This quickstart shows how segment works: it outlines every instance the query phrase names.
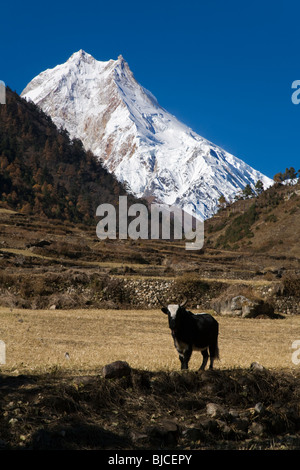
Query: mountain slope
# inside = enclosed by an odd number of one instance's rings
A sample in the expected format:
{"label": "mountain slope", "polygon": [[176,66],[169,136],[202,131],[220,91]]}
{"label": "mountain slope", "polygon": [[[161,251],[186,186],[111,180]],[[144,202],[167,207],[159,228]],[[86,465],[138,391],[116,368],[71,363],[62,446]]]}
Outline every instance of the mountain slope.
{"label": "mountain slope", "polygon": [[219,196],[224,195],[226,199],[230,199],[248,184],[253,188],[257,180],[262,180],[265,187],[271,186],[272,181],[239,159],[198,135],[161,107],[154,96],[137,82],[122,55],[117,59],[104,62],[98,61],[84,51],[80,50],[72,55],[66,63],[45,71],[33,79],[21,93],[24,98],[35,102],[51,117],[57,126],[67,129],[71,137],[76,137],[82,140],[85,148],[90,150],[101,159],[108,170],[116,175],[118,180],[126,183],[130,190],[138,197],[152,196],[158,201],[171,205],[177,205],[204,218],[211,216],[215,212]]}
{"label": "mountain slope", "polygon": [[0,193],[2,204],[9,208],[15,209],[24,213],[37,214],[42,217],[62,219],[77,222],[94,223],[97,205],[106,202],[117,205],[119,195],[127,195],[126,191],[122,184],[117,181],[90,152],[85,151],[81,141],[77,139],[71,140],[65,130],[59,131],[50,118],[33,103],[29,103],[7,88],[7,105],[0,107]]}
{"label": "mountain slope", "polygon": [[215,216],[206,221],[206,234],[205,247],[223,250],[252,253],[254,257],[271,255],[273,262],[276,258],[287,268],[288,258],[294,258],[295,267],[299,269],[300,248],[299,243],[300,219],[300,188],[299,180],[297,184],[283,184],[277,183],[256,197],[237,201],[220,210]]}

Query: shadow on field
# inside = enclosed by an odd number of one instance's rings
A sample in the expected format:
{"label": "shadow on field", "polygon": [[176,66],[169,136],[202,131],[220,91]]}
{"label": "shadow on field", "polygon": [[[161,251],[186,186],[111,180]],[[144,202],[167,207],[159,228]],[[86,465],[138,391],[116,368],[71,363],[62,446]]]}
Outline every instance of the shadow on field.
{"label": "shadow on field", "polygon": [[300,371],[272,371],[265,369],[249,369],[193,371],[154,372],[131,369],[127,376],[110,379],[98,375],[82,376],[72,376],[59,372],[43,375],[0,376],[0,450],[20,449],[47,450],[162,449],[300,449],[300,392],[299,387]]}
{"label": "shadow on field", "polygon": [[128,440],[117,435],[118,434],[103,429],[98,426],[90,424],[86,424],[85,422],[74,420],[74,422],[70,423],[66,426],[61,425],[50,429],[39,429],[32,437],[32,446],[33,450],[62,450],[66,449],[70,450],[87,449],[124,449],[130,444]]}

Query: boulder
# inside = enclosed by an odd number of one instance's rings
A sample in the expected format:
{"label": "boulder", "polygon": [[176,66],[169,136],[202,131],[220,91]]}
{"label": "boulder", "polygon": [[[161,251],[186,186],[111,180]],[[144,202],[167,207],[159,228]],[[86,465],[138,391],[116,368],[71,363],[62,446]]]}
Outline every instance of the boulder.
{"label": "boulder", "polygon": [[165,446],[172,445],[176,445],[177,441],[179,437],[179,428],[176,422],[168,420],[164,420],[155,425],[148,428],[147,433],[152,443],[155,442],[159,444]]}
{"label": "boulder", "polygon": [[249,419],[245,417],[243,418],[238,418],[234,420],[233,425],[234,429],[238,432],[240,431],[242,432],[246,432],[248,431],[249,423]]}
{"label": "boulder", "polygon": [[105,365],[102,370],[102,376],[105,378],[118,378],[130,375],[131,371],[131,368],[127,362],[123,361],[115,361],[115,362]]}
{"label": "boulder", "polygon": [[261,299],[252,299],[248,298],[243,295],[236,295],[238,296],[217,299],[212,302],[212,308],[219,314],[224,315],[228,315],[237,316],[245,318],[254,318],[261,315],[264,315],[274,317],[274,307],[270,304]]}
{"label": "boulder", "polygon": [[261,415],[265,414],[265,408],[263,403],[259,402],[255,404],[254,411],[257,415]]}
{"label": "boulder", "polygon": [[255,371],[262,371],[266,369],[262,366],[262,365],[257,362],[252,362],[250,366],[250,370]]}
{"label": "boulder", "polygon": [[220,405],[215,403],[208,403],[206,406],[206,411],[207,415],[214,418],[218,418],[223,416],[227,413],[225,413],[225,409]]}
{"label": "boulder", "polygon": [[258,422],[253,422],[250,427],[249,430],[250,433],[260,437],[264,434],[265,430],[264,425]]}
{"label": "boulder", "polygon": [[200,440],[203,438],[204,432],[203,434],[203,429],[200,427],[192,426],[190,426],[183,430],[182,435],[182,436],[190,441],[195,441]]}

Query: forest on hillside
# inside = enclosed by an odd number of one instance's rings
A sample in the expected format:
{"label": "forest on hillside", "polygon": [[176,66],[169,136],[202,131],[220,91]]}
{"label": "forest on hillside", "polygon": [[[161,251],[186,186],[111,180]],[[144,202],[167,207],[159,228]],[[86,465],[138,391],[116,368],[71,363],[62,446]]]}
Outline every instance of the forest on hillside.
{"label": "forest on hillside", "polygon": [[126,195],[126,188],[115,179],[102,165],[91,152],[85,151],[81,141],[77,139],[70,139],[67,131],[57,128],[49,117],[32,102],[27,102],[8,88],[6,96],[6,105],[0,107],[0,200],[2,207],[13,209],[25,214],[35,214],[47,218],[71,221],[75,223],[80,222],[89,224],[95,221],[96,206],[103,203],[117,204],[120,195]]}

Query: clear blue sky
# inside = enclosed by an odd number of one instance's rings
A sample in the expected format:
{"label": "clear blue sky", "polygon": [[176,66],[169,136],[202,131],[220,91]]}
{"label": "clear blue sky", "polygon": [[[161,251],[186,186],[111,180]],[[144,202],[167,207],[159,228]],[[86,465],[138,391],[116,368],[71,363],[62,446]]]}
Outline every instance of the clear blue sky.
{"label": "clear blue sky", "polygon": [[290,166],[300,169],[300,107],[291,103],[292,81],[300,79],[300,1],[191,0],[130,1],[86,0],[82,2],[55,0],[51,2],[13,0],[0,5],[0,49],[1,53],[0,79],[19,94],[29,81],[42,71],[66,61],[72,53],[82,48],[99,60],[115,59],[122,54],[139,82],[156,96],[160,104],[199,134],[240,158],[270,177]]}

